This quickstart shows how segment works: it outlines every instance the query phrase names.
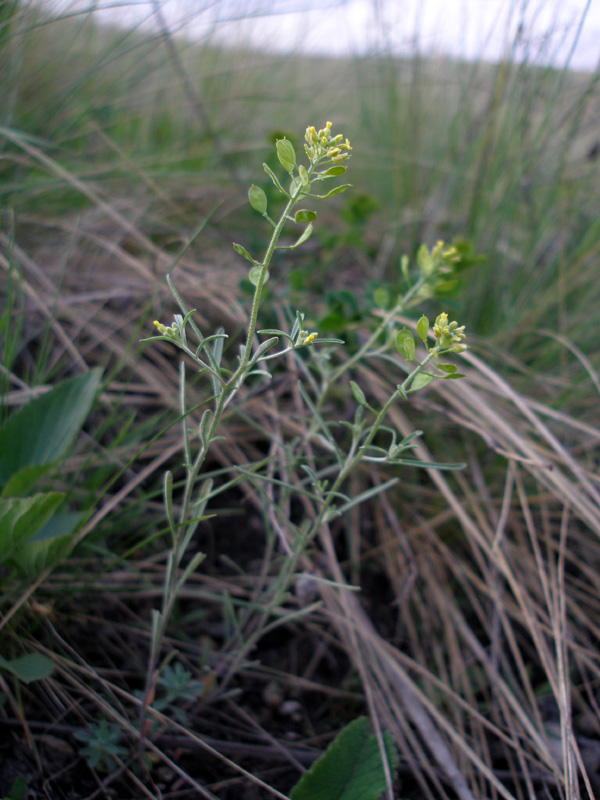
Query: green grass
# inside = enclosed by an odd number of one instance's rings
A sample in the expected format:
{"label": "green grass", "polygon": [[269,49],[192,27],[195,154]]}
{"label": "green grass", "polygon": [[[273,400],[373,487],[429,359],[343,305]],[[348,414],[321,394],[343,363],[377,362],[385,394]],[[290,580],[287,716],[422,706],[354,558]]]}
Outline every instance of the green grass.
{"label": "green grass", "polygon": [[[270,191],[261,164],[272,159],[272,136],[285,134],[298,143],[306,125],[332,119],[354,145],[349,179],[356,188],[323,213],[308,249],[276,261],[262,325],[281,326],[284,303],[307,310],[311,331],[320,320],[348,342],[348,357],[372,324],[377,289],[394,294],[403,288],[399,257],[435,240],[462,237],[473,263],[456,292],[423,307],[431,317],[444,308],[466,326],[473,348],[464,361],[468,381],[447,383],[392,411],[391,423],[404,435],[425,430],[418,458],[468,462],[458,475],[408,468],[397,489],[349,515],[315,546],[303,568],[363,584],[361,596],[324,589],[321,607],[303,618],[295,595],[265,613],[285,567],[265,488],[231,470],[231,465],[259,463],[284,433],[292,439],[277,454],[290,468],[310,452],[293,383],[277,374],[273,394],[249,392],[231,412],[207,470],[218,482],[239,481],[215,498],[216,519],[203,524],[198,537],[208,559],[189,581],[170,628],[166,654],[204,686],[201,703],[180,700],[170,720],[155,721],[154,757],[171,771],[178,747],[187,752],[178,774],[191,795],[226,798],[260,778],[259,797],[286,793],[338,728],[366,711],[394,736],[400,750],[403,799],[455,797],[460,788],[444,776],[456,767],[474,797],[528,797],[545,785],[552,798],[578,797],[548,753],[545,726],[558,713],[563,736],[597,738],[599,514],[595,473],[598,455],[599,159],[595,158],[599,75],[516,63],[459,62],[419,55],[397,60],[384,51],[365,58],[330,59],[225,49],[209,38],[200,43],[99,26],[93,13],[53,21],[32,5],[0,4],[0,316],[2,414],[25,402],[30,390],[95,366],[104,367],[104,389],[75,448],[47,481],[89,512],[72,557],[32,586],[3,583],[1,646],[6,653],[45,652],[55,660],[53,680],[21,686],[2,672],[0,716],[20,737],[24,726],[35,739],[48,707],[58,735],[76,746],[77,734],[104,718],[118,725],[128,758],[117,779],[121,792],[139,793],[135,693],[145,683],[150,609],[160,603],[168,541],[162,497],[162,472],[172,468],[177,488],[183,478],[177,417],[178,361],[169,347],[139,345],[155,318],[168,320],[173,311],[163,275],[203,219],[209,221],[176,268],[178,289],[208,332],[223,324],[232,335],[245,330],[244,265],[231,249],[232,239],[256,252],[265,243],[244,195],[253,181]],[[372,361],[356,370],[354,378],[381,400],[399,380],[388,362]],[[331,412],[351,419],[355,404],[346,385],[330,396]],[[69,773],[83,798],[96,790],[95,778],[81,764]],[[282,518],[298,519],[301,501],[276,497]],[[350,489],[357,495],[381,479],[364,469]],[[189,387],[189,405],[201,404],[207,394],[202,378]],[[285,701],[301,704],[290,717],[281,712]],[[197,759],[201,739],[215,750]],[[274,619],[288,621],[261,637]]]}

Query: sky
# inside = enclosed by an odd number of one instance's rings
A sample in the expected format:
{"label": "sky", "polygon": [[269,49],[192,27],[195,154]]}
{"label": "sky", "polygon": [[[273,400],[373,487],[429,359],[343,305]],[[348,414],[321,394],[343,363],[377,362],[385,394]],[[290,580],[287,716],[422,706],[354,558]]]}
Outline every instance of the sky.
{"label": "sky", "polygon": [[[198,39],[209,35],[231,44],[242,43],[280,52],[289,50],[328,55],[365,55],[376,51],[401,55],[415,53],[415,44],[423,54],[449,55],[469,59],[498,60],[507,56],[539,64],[569,65],[574,69],[593,71],[600,67],[600,0],[156,0],[170,29]],[[156,24],[152,2],[131,0],[103,12],[107,19],[151,28]],[[72,0],[55,0],[71,4]]]}

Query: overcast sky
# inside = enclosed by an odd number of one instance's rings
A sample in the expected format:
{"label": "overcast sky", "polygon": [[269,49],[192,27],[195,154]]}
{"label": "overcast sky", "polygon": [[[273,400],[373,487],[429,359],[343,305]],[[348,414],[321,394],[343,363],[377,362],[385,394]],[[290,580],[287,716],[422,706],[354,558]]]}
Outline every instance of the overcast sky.
{"label": "overcast sky", "polygon": [[[364,54],[383,51],[404,54],[413,52],[416,41],[421,52],[497,60],[510,54],[515,58],[537,63],[563,64],[568,60],[574,69],[596,70],[600,65],[600,0],[159,0],[166,20],[170,28],[181,30],[193,38],[200,38],[208,34],[231,43],[238,41],[280,51],[291,50],[327,54]],[[107,13],[113,20],[130,21],[152,27],[152,4],[143,0],[135,0]],[[70,0],[54,0],[60,4]]]}

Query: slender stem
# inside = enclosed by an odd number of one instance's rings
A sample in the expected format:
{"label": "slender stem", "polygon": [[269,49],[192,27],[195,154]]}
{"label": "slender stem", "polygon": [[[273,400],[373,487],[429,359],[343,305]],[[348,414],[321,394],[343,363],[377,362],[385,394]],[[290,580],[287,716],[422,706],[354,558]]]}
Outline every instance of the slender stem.
{"label": "slender stem", "polygon": [[395,316],[403,310],[427,281],[427,277],[421,276],[408,291],[384,317],[364,344],[346,361],[337,368],[331,375],[329,379],[329,383],[333,383],[345,372],[360,360],[370,349]]}
{"label": "slender stem", "polygon": [[360,447],[357,447],[358,442],[353,442],[338,476],[328,491],[318,515],[313,524],[307,538],[314,538],[325,519],[326,513],[335,498],[335,494],[339,489],[347,477],[357,465],[362,458],[362,451],[372,443],[384,420],[389,410],[396,401],[404,396],[407,390],[414,379],[440,351],[436,346],[426,357],[405,379],[396,389],[378,413],[374,421]]}

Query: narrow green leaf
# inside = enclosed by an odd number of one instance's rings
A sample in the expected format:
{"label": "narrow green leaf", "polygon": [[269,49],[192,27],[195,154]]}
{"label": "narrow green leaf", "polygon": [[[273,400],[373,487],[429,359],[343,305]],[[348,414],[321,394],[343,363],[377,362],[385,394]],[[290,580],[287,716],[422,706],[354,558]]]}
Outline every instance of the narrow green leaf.
{"label": "narrow green leaf", "polygon": [[313,230],[312,223],[309,223],[297,241],[293,245],[289,246],[279,246],[278,249],[285,250],[293,250],[297,248],[302,244],[308,240],[312,234]]}
{"label": "narrow green leaf", "polygon": [[257,331],[257,335],[265,335],[283,337],[288,340],[292,342],[291,336],[287,333],[279,329],[262,329]]}
{"label": "narrow green leaf", "polygon": [[468,377],[464,374],[456,373],[453,374],[449,374],[444,376],[443,377],[444,380],[448,380],[465,378]]}
{"label": "narrow green leaf", "polygon": [[101,370],[95,369],[84,374],[62,382],[46,393],[32,400],[19,411],[11,416],[0,431],[0,484],[5,484],[14,475],[25,467],[48,464],[61,458],[76,437],[89,413],[100,382]]}
{"label": "narrow green leaf", "polygon": [[408,256],[404,255],[401,257],[400,264],[401,272],[407,284],[410,285],[409,261]]}
{"label": "narrow green leaf", "polygon": [[249,200],[252,208],[261,214],[266,214],[267,210],[267,198],[265,193],[262,188],[252,185],[248,192]]}
{"label": "narrow green leaf", "polygon": [[351,380],[350,384],[353,396],[356,402],[361,406],[366,406],[367,404],[366,396],[360,387],[356,382]]}
{"label": "narrow green leaf", "polygon": [[343,184],[331,190],[326,194],[322,195],[313,195],[320,199],[326,199],[338,194],[345,192],[349,188],[351,188],[352,184]]}
{"label": "narrow green leaf", "polygon": [[416,459],[404,458],[390,459],[387,459],[386,463],[391,464],[405,466],[410,466],[420,468],[432,468],[444,471],[454,471],[463,470],[467,464],[463,463],[446,463],[423,461]]}
{"label": "narrow green leaf", "polygon": [[410,331],[405,327],[396,334],[396,347],[399,353],[409,362],[415,360],[415,341]]}
{"label": "narrow green leaf", "polygon": [[[386,789],[385,773],[377,739],[374,735],[369,733],[368,720],[363,717],[355,720],[344,729],[309,771],[305,773],[290,794],[291,800],[376,800]],[[393,773],[399,760],[390,734],[384,734],[385,749],[390,769]]]}
{"label": "narrow green leaf", "polygon": [[8,660],[0,656],[0,667],[12,673],[22,681],[26,683],[44,679],[50,676],[54,670],[54,664],[49,658],[41,654],[31,653],[14,659]]}
{"label": "narrow green leaf", "polygon": [[446,373],[453,374],[457,372],[457,366],[453,364],[441,363],[437,363],[437,368]]}
{"label": "narrow green leaf", "polygon": [[233,242],[233,247],[235,251],[253,265],[258,266],[261,262],[256,261],[242,245]]}
{"label": "narrow green leaf", "polygon": [[281,193],[289,197],[288,192],[284,189],[276,175],[270,167],[265,163],[263,163],[263,167],[267,175],[269,176],[276,187]]}

